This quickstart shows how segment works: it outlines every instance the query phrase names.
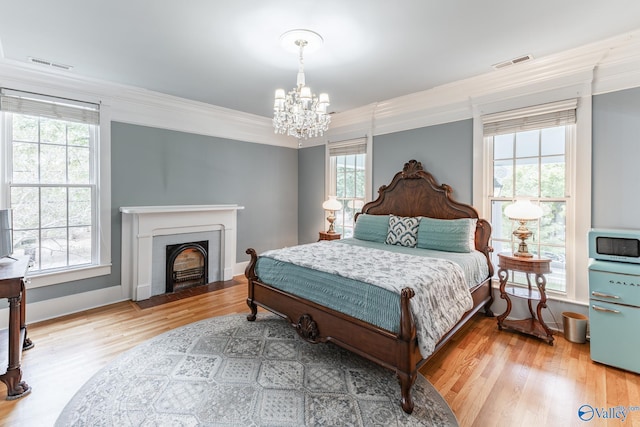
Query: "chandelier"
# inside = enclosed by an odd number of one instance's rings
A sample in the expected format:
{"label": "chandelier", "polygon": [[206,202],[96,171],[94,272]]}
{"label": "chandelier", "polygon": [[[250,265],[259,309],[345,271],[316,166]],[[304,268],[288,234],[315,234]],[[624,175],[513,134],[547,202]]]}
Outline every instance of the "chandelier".
{"label": "chandelier", "polygon": [[299,68],[297,76],[297,86],[287,93],[282,89],[277,89],[275,93],[273,125],[275,133],[283,134],[295,137],[300,140],[320,136],[327,130],[330,122],[330,115],[326,112],[329,105],[329,95],[323,92],[318,96],[312,93],[310,88],[305,83],[303,52],[306,46],[316,48],[323,43],[320,34],[307,30],[292,30],[285,33],[281,37],[282,44],[286,47],[292,43],[299,52]]}

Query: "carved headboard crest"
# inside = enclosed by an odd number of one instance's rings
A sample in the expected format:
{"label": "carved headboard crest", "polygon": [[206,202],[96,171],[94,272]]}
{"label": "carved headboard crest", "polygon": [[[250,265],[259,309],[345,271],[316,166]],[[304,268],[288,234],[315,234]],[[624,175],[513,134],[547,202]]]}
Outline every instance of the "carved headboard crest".
{"label": "carved headboard crest", "polygon": [[407,178],[411,179],[412,178],[421,178],[417,173],[424,170],[422,166],[421,162],[414,160],[410,160],[409,162],[405,163],[403,169],[402,173],[402,177],[406,179]]}
{"label": "carved headboard crest", "polygon": [[381,186],[378,191],[378,198],[366,204],[362,207],[361,213],[378,214],[387,214],[392,213],[399,216],[423,216],[446,219],[465,218],[478,218],[478,214],[472,206],[457,202],[451,197],[452,189],[448,184],[439,184],[430,172],[424,170],[421,162],[414,160],[410,160],[404,164],[403,169],[395,175],[390,184]]}

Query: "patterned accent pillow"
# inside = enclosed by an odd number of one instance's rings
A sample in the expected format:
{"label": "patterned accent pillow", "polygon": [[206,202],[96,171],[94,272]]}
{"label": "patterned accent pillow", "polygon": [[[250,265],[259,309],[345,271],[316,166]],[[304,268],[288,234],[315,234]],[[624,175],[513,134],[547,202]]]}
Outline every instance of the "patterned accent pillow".
{"label": "patterned accent pillow", "polygon": [[386,240],[386,244],[403,246],[408,247],[415,247],[417,242],[417,235],[420,222],[420,217],[402,217],[393,215],[389,215],[389,226]]}

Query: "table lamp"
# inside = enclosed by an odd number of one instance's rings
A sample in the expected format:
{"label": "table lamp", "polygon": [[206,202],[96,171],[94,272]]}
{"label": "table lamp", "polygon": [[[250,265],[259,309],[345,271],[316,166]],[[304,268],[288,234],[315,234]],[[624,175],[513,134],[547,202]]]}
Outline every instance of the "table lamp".
{"label": "table lamp", "polygon": [[330,225],[326,233],[335,233],[334,223],[335,219],[335,211],[342,209],[342,205],[336,198],[336,196],[329,196],[329,199],[325,201],[322,205],[323,209],[329,212],[329,214],[326,218]]}
{"label": "table lamp", "polygon": [[528,252],[526,241],[533,233],[527,229],[526,224],[529,221],[537,220],[541,217],[543,212],[541,206],[531,203],[531,200],[521,199],[510,205],[505,208],[504,213],[509,219],[519,221],[519,226],[513,233],[520,241],[518,249],[514,254],[514,256],[523,257],[532,257],[533,255]]}

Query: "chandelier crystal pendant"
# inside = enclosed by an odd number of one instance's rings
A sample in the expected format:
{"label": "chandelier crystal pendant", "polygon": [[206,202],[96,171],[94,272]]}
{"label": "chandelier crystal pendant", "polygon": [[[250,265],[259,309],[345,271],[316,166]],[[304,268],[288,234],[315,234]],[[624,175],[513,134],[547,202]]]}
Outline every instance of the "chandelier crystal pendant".
{"label": "chandelier crystal pendant", "polygon": [[291,30],[281,35],[281,40],[285,47],[290,44],[294,44],[299,53],[299,68],[297,76],[297,86],[287,93],[282,89],[277,89],[275,93],[273,125],[275,133],[283,134],[295,137],[299,140],[322,136],[328,128],[330,121],[330,115],[326,112],[329,105],[329,96],[325,93],[321,93],[317,96],[311,92],[305,81],[303,53],[305,48],[310,46],[316,48],[323,43],[320,34],[307,30]]}

